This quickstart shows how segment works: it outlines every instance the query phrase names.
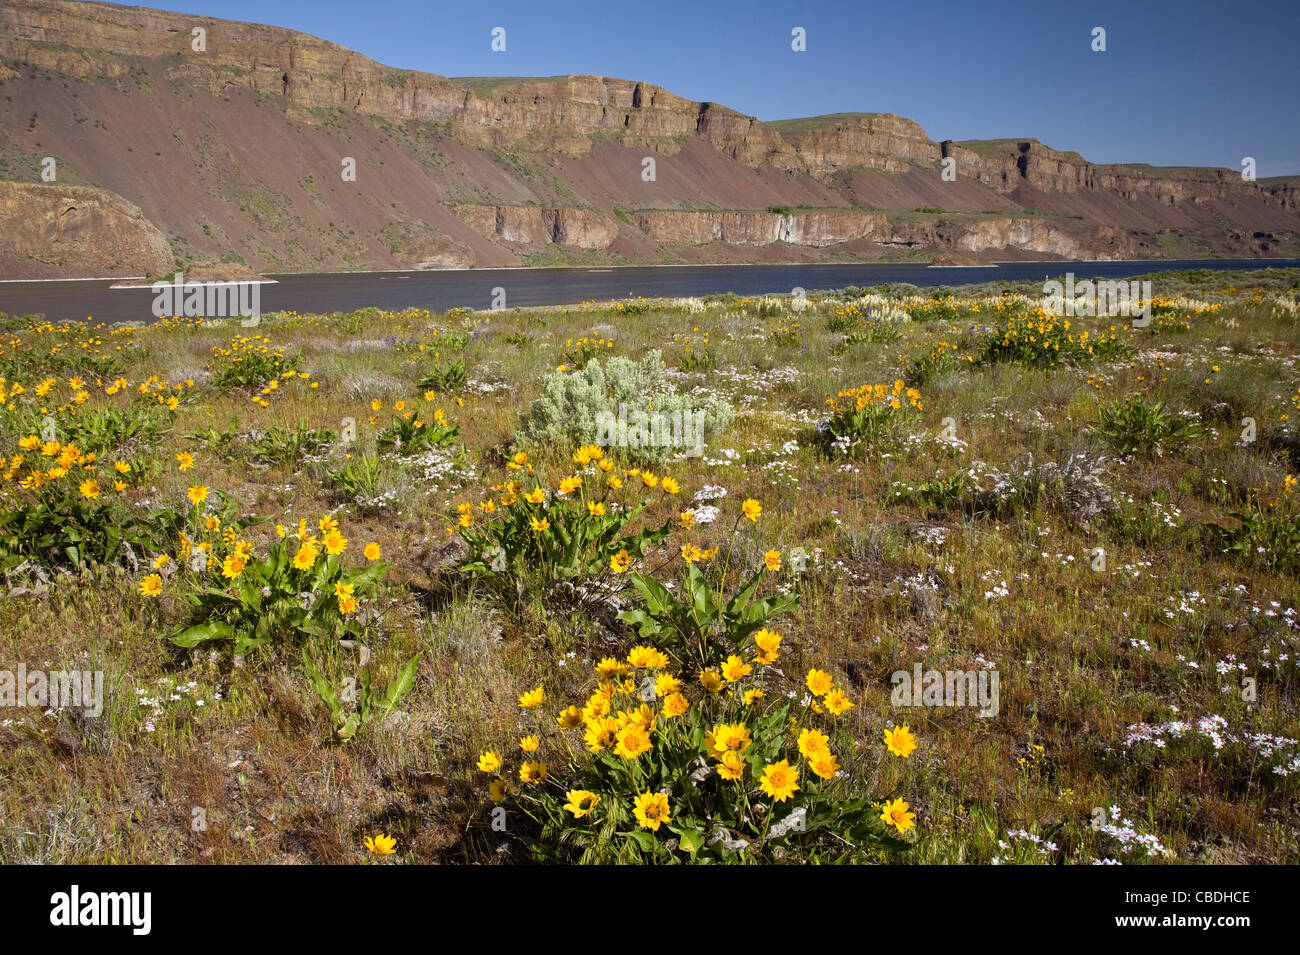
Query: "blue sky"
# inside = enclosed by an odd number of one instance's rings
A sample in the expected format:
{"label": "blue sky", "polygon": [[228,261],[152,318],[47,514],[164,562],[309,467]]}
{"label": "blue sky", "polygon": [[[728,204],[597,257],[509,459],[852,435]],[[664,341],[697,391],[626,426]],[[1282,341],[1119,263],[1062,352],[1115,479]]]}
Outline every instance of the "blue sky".
{"label": "blue sky", "polygon": [[[934,140],[1033,136],[1058,149],[1075,150],[1091,161],[1241,167],[1242,157],[1255,157],[1259,177],[1300,174],[1300,0],[1258,0],[1230,3],[1201,0],[1088,0],[975,0],[796,2],[708,0],[642,0],[638,2],[446,2],[428,0],[170,0],[149,6],[288,27],[342,44],[390,66],[455,76],[589,73],[649,81],[690,99],[711,100],[765,120],[850,111],[892,112],[917,120]],[[506,52],[490,51],[491,29],[506,28]],[[791,51],[791,29],[806,28],[807,52]],[[1091,51],[1092,29],[1106,28],[1106,52]]]}

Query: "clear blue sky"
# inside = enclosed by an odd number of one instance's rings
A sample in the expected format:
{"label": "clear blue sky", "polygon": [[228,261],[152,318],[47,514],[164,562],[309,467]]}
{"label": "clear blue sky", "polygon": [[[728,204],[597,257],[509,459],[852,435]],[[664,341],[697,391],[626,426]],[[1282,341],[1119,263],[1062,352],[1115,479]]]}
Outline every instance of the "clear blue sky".
{"label": "clear blue sky", "polygon": [[[1254,156],[1259,177],[1300,173],[1300,0],[1087,0],[920,0],[813,2],[662,0],[583,2],[443,0],[161,0],[148,6],[287,27],[339,43],[387,65],[451,76],[597,74],[651,82],[690,99],[714,101],[765,120],[850,111],[892,112],[917,120],[934,140],[1035,136],[1052,147],[1077,151],[1090,161],[1240,167],[1242,156]],[[508,31],[505,53],[490,51],[490,31],[499,25]],[[807,30],[807,52],[791,51],[791,30],[798,25]],[[1106,53],[1091,51],[1091,31],[1106,28]]]}

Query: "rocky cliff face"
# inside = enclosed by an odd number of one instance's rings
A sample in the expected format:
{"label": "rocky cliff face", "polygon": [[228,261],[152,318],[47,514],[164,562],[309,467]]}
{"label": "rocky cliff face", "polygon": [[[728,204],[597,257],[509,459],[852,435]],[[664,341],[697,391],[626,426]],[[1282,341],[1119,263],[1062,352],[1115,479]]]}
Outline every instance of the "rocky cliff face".
{"label": "rocky cliff face", "polygon": [[637,214],[635,222],[638,228],[654,240],[670,244],[700,245],[715,242],[749,246],[764,246],[779,242],[817,246],[826,246],[866,237],[885,228],[885,215],[856,212],[760,213],[738,212],[680,212],[652,211]]}
{"label": "rocky cliff face", "polygon": [[825,123],[809,129],[800,129],[801,121],[773,124],[793,147],[804,169],[815,175],[829,173],[839,168],[861,166],[893,173],[905,171],[911,165],[936,166],[942,157],[941,146],[929,139],[918,123],[892,114],[877,114],[860,116],[824,117]]}
{"label": "rocky cliff face", "polygon": [[609,247],[617,235],[616,224],[598,213],[582,209],[451,204],[453,211],[481,234],[513,243],[540,245],[549,244],[565,244],[584,249],[604,249]]}
{"label": "rocky cliff face", "polygon": [[[463,81],[381,65],[336,44],[284,29],[153,10],[64,0],[0,0],[0,176],[31,180],[40,156],[55,155],[83,179],[123,196],[166,233],[183,265],[236,257],[255,269],[513,265],[532,249],[555,247],[615,261],[661,261],[712,247],[743,247],[764,260],[792,255],[796,247],[857,255],[928,251],[988,258],[1007,253],[1096,258],[1178,253],[1279,254],[1300,250],[1300,187],[1296,180],[1244,183],[1236,171],[1094,164],[1036,141],[936,142],[914,121],[888,113],[848,114],[766,123],[714,103],[693,102],[649,83],[592,76]],[[39,216],[44,199],[13,191],[9,216]],[[137,246],[141,272],[159,262],[156,236]],[[339,181],[337,162],[352,157],[360,171],[355,183]],[[948,157],[956,161],[957,182],[939,176]],[[656,178],[640,177],[647,155],[659,164]],[[195,28],[204,31],[205,50],[193,49]],[[910,219],[912,211],[961,213]]]}
{"label": "rocky cliff face", "polygon": [[987,252],[997,253],[1012,250],[1038,254],[1048,258],[1109,260],[1131,258],[1158,257],[1161,248],[1153,242],[1145,242],[1121,230],[1102,226],[1064,226],[1039,217],[998,217],[975,219],[949,219],[935,217],[930,220],[892,224],[876,236],[882,244],[922,249],[937,249],[955,253],[966,253],[976,258]]}
{"label": "rocky cliff face", "polygon": [[52,278],[73,275],[113,276],[128,273],[155,276],[166,274],[174,267],[174,258],[164,235],[144,217],[139,208],[106,191],[97,188],[0,182],[0,222],[5,226],[0,248],[0,273],[9,278]]}
{"label": "rocky cliff face", "polygon": [[1009,193],[1023,183],[1044,191],[1072,193],[1082,190],[1108,191],[1130,200],[1148,197],[1169,204],[1200,199],[1261,198],[1281,204],[1295,199],[1295,185],[1279,186],[1244,182],[1239,172],[1221,169],[1176,168],[1166,169],[1126,165],[1101,165],[1089,163],[1077,154],[1055,150],[1034,139],[988,144],[984,153],[978,152],[962,144],[947,142],[942,145],[944,155],[956,157],[958,174],[971,177],[1000,192]]}

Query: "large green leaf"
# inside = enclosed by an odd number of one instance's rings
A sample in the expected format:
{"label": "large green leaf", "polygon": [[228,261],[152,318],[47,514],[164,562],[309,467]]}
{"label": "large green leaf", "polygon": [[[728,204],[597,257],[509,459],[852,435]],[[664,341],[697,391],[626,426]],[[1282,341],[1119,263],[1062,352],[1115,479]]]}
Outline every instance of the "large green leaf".
{"label": "large green leaf", "polygon": [[229,624],[223,621],[209,621],[189,628],[171,637],[170,641],[179,646],[190,648],[202,643],[214,640],[231,639],[235,637],[235,632]]}

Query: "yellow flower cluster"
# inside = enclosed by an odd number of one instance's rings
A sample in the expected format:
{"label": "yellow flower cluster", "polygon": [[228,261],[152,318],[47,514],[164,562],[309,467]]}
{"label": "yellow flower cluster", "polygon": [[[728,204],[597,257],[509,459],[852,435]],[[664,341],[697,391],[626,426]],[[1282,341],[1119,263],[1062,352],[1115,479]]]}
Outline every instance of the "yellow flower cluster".
{"label": "yellow flower cluster", "polygon": [[891,387],[885,384],[864,385],[857,388],[839,391],[835,397],[826,399],[833,413],[851,409],[860,411],[869,406],[888,406],[895,409],[901,409],[905,403],[918,410],[922,409],[921,394],[916,388],[906,388],[903,379],[897,379]]}

